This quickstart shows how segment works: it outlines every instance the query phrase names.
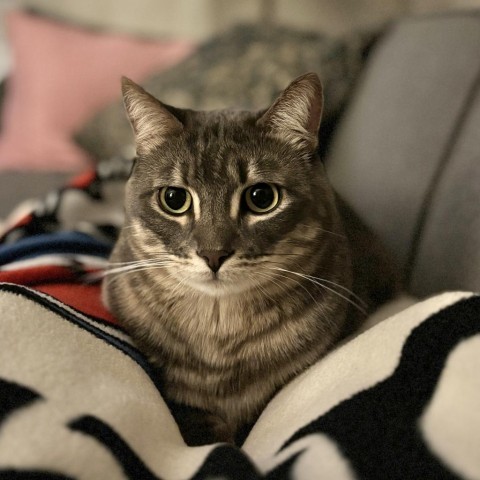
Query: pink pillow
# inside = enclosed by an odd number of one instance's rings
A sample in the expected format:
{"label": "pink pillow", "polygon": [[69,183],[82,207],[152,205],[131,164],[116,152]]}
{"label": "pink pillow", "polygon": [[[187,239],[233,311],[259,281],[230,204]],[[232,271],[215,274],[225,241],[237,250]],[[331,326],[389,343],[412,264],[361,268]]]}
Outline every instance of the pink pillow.
{"label": "pink pillow", "polygon": [[126,75],[138,82],[153,72],[158,72],[180,61],[193,51],[194,45],[189,41],[146,41],[119,34],[101,34],[57,22],[19,11],[14,11],[7,16],[7,26],[13,57],[13,71],[7,85],[7,93],[2,114],[0,140],[0,169],[28,169],[74,171],[85,168],[92,159],[73,142],[72,136],[94,113],[119,95],[121,75]]}

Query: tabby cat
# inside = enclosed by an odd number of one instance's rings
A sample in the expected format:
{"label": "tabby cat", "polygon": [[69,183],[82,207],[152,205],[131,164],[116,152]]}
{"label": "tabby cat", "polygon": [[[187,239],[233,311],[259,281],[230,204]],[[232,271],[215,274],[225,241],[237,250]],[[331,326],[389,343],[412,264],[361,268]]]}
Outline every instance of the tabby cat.
{"label": "tabby cat", "polygon": [[126,190],[126,221],[111,256],[111,267],[104,281],[104,301],[162,374],[163,392],[189,445],[219,440],[232,441],[241,429],[253,422],[275,392],[318,359],[355,328],[371,308],[394,292],[394,276],[381,249],[352,213],[338,200],[327,179],[318,154],[318,135],[323,103],[322,87],[317,75],[309,72],[291,83],[268,110],[253,112],[227,110],[207,112],[179,109],[165,105],[128,79],[123,79],[123,94],[126,110],[135,134],[137,155]]}

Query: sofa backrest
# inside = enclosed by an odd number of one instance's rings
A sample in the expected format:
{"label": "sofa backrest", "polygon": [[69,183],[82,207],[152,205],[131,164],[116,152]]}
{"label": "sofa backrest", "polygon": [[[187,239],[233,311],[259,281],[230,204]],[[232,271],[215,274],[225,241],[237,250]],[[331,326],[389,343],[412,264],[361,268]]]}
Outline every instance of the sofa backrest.
{"label": "sofa backrest", "polygon": [[340,124],[326,160],[329,176],[336,189],[357,211],[370,227],[381,236],[405,275],[408,291],[420,297],[444,290],[461,289],[480,291],[480,12],[473,12],[405,19],[392,26],[373,51],[364,75]]}

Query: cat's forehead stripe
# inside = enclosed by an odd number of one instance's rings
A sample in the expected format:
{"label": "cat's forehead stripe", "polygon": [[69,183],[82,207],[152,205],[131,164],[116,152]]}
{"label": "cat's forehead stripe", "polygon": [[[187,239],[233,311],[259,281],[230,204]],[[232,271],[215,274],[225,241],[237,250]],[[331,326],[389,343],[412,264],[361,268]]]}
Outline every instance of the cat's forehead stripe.
{"label": "cat's forehead stripe", "polygon": [[208,117],[203,117],[200,113],[194,126],[189,132],[187,140],[189,155],[188,164],[183,167],[187,170],[188,181],[201,180],[207,182],[214,181],[218,179],[229,180],[237,184],[246,182],[248,167],[250,163],[255,161],[254,154],[250,150],[251,137],[240,126],[239,120],[236,115],[229,115],[225,112],[215,112]]}
{"label": "cat's forehead stripe", "polygon": [[182,186],[186,185],[185,180],[185,176],[181,168],[177,165],[175,165],[172,172],[172,185],[175,186]]}
{"label": "cat's forehead stripe", "polygon": [[192,195],[193,209],[194,217],[195,221],[199,220],[201,216],[201,204],[200,199],[197,193],[192,189],[190,189],[191,197]]}
{"label": "cat's forehead stripe", "polygon": [[243,188],[239,186],[234,192],[231,198],[230,211],[230,216],[233,220],[237,220],[240,212],[241,199]]}

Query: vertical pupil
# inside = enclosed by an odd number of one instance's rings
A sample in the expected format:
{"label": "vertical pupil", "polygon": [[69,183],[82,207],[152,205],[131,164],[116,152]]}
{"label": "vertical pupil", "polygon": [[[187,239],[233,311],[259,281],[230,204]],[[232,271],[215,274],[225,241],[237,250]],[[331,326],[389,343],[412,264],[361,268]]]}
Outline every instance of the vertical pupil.
{"label": "vertical pupil", "polygon": [[187,197],[186,191],[184,189],[176,188],[168,188],[165,193],[165,203],[173,210],[179,210],[185,205]]}
{"label": "vertical pupil", "polygon": [[265,184],[261,184],[251,190],[251,198],[254,205],[261,209],[266,209],[271,206],[274,200],[274,193],[271,187]]}

